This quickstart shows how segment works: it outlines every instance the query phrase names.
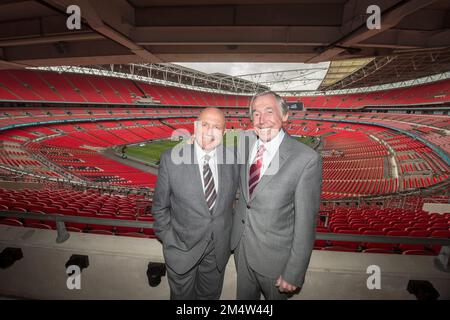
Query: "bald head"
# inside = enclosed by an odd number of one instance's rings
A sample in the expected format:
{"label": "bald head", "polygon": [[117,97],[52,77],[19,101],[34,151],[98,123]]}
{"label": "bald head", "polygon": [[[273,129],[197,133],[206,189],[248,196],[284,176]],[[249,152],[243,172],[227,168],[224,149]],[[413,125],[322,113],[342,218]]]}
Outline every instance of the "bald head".
{"label": "bald head", "polygon": [[214,118],[221,121],[223,127],[225,127],[225,116],[222,110],[219,109],[214,107],[209,107],[202,110],[197,119],[201,121],[203,119],[210,118]]}
{"label": "bald head", "polygon": [[209,108],[205,108],[199,115],[195,124],[195,138],[200,147],[206,151],[210,151],[219,145],[222,141],[223,136],[225,132],[225,115],[220,109],[211,107]]}

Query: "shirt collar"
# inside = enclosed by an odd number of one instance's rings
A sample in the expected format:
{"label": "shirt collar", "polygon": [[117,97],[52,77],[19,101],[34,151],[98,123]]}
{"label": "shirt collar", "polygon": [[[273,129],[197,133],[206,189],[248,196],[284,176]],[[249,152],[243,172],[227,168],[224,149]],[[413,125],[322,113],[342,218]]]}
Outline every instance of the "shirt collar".
{"label": "shirt collar", "polygon": [[215,158],[217,147],[212,150],[208,152],[207,152],[200,147],[196,140],[194,142],[194,146],[198,162],[200,162],[200,164],[203,160],[203,158],[207,153],[210,157],[210,160]]}
{"label": "shirt collar", "polygon": [[280,129],[280,130],[276,136],[268,142],[264,143],[258,138],[257,143],[257,147],[258,147],[262,144],[264,144],[265,150],[269,152],[270,154],[275,153],[278,149],[285,135],[285,133],[283,129]]}

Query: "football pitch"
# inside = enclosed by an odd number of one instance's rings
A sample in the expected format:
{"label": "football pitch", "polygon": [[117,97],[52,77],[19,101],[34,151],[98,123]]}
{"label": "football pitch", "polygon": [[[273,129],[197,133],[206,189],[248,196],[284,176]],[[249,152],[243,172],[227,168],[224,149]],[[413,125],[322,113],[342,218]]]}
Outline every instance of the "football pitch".
{"label": "football pitch", "polygon": [[133,146],[127,146],[125,153],[126,157],[130,156],[141,161],[155,165],[159,164],[160,156],[164,151],[169,149],[173,147],[180,142],[177,141],[167,140],[159,140],[161,141],[156,141],[144,144]]}
{"label": "football pitch", "polygon": [[[173,147],[180,142],[168,139],[166,140],[154,141],[149,143],[133,146],[127,146],[126,148],[125,155],[137,159],[146,163],[157,165],[159,164],[160,156],[163,152]],[[229,131],[225,134],[224,141],[224,145],[229,147],[230,146],[237,142],[237,131]],[[299,141],[308,145],[310,145],[314,142],[314,138],[310,137],[294,137]]]}
{"label": "football pitch", "polygon": [[300,137],[295,137],[298,141],[303,143],[309,146],[313,145],[315,141],[315,138],[311,136],[298,136]]}

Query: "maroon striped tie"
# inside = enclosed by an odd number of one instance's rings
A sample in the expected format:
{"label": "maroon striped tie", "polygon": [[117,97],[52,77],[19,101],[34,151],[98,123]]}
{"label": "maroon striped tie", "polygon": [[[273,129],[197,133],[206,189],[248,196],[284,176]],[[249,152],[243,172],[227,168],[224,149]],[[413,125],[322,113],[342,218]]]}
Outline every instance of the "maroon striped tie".
{"label": "maroon striped tie", "polygon": [[209,155],[205,155],[204,157],[203,172],[204,188],[205,196],[208,208],[210,212],[211,214],[212,212],[216,201],[217,195],[215,188],[214,180],[213,176],[212,171],[208,163],[211,157]]}
{"label": "maroon striped tie", "polygon": [[260,179],[260,175],[263,161],[263,154],[265,150],[265,148],[263,144],[261,144],[258,148],[256,156],[254,161],[250,167],[249,176],[249,196],[251,197],[254,190]]}

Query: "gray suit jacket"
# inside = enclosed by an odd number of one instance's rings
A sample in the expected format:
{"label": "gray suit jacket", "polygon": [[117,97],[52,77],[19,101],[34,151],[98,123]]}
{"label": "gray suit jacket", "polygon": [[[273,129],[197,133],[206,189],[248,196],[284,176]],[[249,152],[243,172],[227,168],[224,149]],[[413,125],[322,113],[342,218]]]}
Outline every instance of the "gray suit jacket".
{"label": "gray suit jacket", "polygon": [[[201,177],[193,144],[183,144],[164,152],[161,156],[157,182],[152,207],[152,213],[155,219],[154,228],[156,234],[162,242],[165,261],[176,273],[183,274],[193,267],[200,259],[213,232],[216,259],[219,270],[224,268],[230,256],[230,239],[232,220],[232,213],[238,185],[238,168],[234,159],[234,153],[221,145],[217,148],[218,162],[218,195],[212,214],[208,210],[202,186]],[[182,163],[178,163],[182,157]]]}
{"label": "gray suit jacket", "polygon": [[[253,270],[267,277],[276,278],[281,275],[287,282],[299,286],[303,284],[312,251],[315,238],[316,221],[319,209],[322,179],[322,168],[320,155],[311,148],[297,141],[286,133],[277,153],[265,173],[254,190],[252,197],[249,197],[248,186],[248,179],[249,167],[248,158],[253,145],[256,141],[256,137],[251,138],[244,149],[246,162],[240,169],[240,187],[241,193],[233,220],[233,226],[231,244],[233,251],[243,240],[248,263]],[[271,175],[267,174],[270,170]]]}

